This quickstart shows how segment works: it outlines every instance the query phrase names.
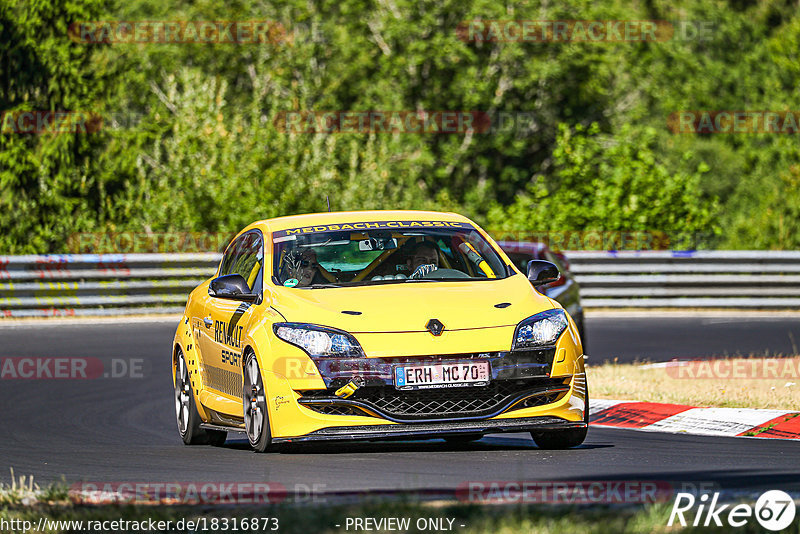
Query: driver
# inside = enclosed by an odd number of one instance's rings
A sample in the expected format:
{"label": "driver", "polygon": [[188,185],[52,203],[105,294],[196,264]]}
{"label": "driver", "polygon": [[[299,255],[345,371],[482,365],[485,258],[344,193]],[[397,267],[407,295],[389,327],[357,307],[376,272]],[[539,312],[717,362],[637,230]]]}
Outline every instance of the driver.
{"label": "driver", "polygon": [[291,256],[288,263],[289,269],[289,279],[293,278],[299,280],[295,287],[307,287],[314,283],[315,279],[322,279],[319,275],[319,265],[315,251],[311,249],[305,249],[305,250],[294,252]]}
{"label": "driver", "polygon": [[412,278],[421,277],[434,270],[438,269],[439,263],[439,248],[433,243],[428,241],[425,241],[415,246],[409,256],[407,262]]}

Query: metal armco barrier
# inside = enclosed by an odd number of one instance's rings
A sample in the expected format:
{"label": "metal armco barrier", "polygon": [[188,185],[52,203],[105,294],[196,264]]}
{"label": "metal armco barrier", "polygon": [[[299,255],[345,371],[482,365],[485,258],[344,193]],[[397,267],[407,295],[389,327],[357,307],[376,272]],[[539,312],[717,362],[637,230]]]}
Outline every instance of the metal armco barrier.
{"label": "metal armco barrier", "polygon": [[[800,251],[712,251],[690,252],[653,251],[639,252],[605,252],[567,251],[567,256],[581,289],[583,305],[587,308],[766,308],[778,309],[800,308]],[[213,274],[220,259],[219,253],[195,254],[44,255],[40,256],[0,256],[0,317],[115,315],[150,313],[181,313],[190,290]]]}
{"label": "metal armco barrier", "polygon": [[181,313],[191,290],[214,273],[221,257],[219,253],[201,253],[197,254],[128,254],[92,255],[0,256],[0,317],[107,315],[119,315],[149,313]]}
{"label": "metal armco barrier", "polygon": [[775,309],[800,308],[800,251],[632,251],[610,252],[570,251],[566,253],[571,264],[571,268],[581,289],[581,299],[585,308],[754,308]]}

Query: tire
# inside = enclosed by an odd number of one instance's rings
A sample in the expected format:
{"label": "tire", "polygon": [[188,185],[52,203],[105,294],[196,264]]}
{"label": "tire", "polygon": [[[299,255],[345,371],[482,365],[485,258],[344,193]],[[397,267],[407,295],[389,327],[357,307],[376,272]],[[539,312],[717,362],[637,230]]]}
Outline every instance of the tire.
{"label": "tire", "polygon": [[480,440],[484,436],[481,434],[464,434],[462,435],[449,436],[444,438],[447,443],[458,444],[464,444]]}
{"label": "tire", "polygon": [[588,429],[589,415],[589,404],[588,387],[587,385],[586,400],[586,407],[584,417],[584,421],[587,427],[561,430],[555,430],[543,432],[530,432],[535,443],[540,449],[551,450],[559,450],[572,448],[581,445],[584,441],[586,437]]}
{"label": "tire", "polygon": [[176,420],[179,433],[185,445],[212,445],[219,446],[225,443],[227,436],[227,432],[214,430],[206,430],[201,428],[202,421],[197,410],[188,371],[182,350],[179,346],[177,350],[176,361],[174,370],[175,378],[175,397]]}
{"label": "tire", "polygon": [[266,398],[266,393],[255,353],[249,350],[244,360],[243,376],[243,411],[246,433],[250,444],[255,452],[262,453],[269,449],[271,442],[271,436]]}

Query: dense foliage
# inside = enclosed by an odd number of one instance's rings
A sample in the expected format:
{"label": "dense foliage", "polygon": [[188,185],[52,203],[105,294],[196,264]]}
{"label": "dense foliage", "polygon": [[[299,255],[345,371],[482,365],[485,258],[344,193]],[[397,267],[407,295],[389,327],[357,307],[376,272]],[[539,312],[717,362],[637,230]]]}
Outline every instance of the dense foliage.
{"label": "dense foliage", "polygon": [[[800,147],[796,134],[675,134],[668,127],[668,116],[679,110],[798,110],[800,17],[795,1],[698,0],[507,2],[484,0],[362,0],[257,2],[250,0],[157,2],[153,0],[0,0],[0,112],[93,110],[105,118],[101,130],[91,133],[0,134],[0,254],[63,252],[75,232],[233,232],[254,219],[324,210],[328,194],[335,209],[439,209],[462,212],[494,231],[642,231],[701,236],[696,245],[719,248],[796,248],[800,243]],[[278,128],[276,116],[291,110],[463,110],[487,112],[494,120],[489,131],[454,134],[376,133],[291,133]],[[473,42],[459,39],[459,23],[472,20],[682,20],[672,38],[659,42]],[[272,20],[285,31],[268,43],[84,43],[68,37],[70,24],[97,20],[165,21]]]}

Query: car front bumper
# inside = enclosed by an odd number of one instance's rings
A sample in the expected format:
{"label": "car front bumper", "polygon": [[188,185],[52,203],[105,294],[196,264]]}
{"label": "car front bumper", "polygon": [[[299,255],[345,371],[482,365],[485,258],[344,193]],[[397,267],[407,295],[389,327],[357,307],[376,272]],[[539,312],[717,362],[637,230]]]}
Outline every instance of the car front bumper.
{"label": "car front bumper", "polygon": [[396,425],[375,425],[332,427],[324,428],[299,437],[287,438],[273,438],[274,443],[295,443],[321,441],[365,440],[369,441],[419,439],[429,439],[467,435],[515,432],[544,431],[586,427],[586,423],[567,421],[558,417],[548,416],[507,419],[492,419],[481,421],[436,422]]}
{"label": "car front bumper", "polygon": [[[300,373],[287,377],[286,366],[267,366],[261,369],[267,391],[271,432],[275,442],[288,442],[333,440],[413,439],[461,434],[477,434],[570,428],[585,425],[587,391],[584,358],[574,336],[565,333],[554,347],[523,353],[504,351],[492,353],[453,354],[445,356],[425,356],[354,359],[307,359],[308,366],[301,367],[319,377],[315,386],[308,380],[294,378]],[[394,387],[393,367],[401,365],[472,359],[490,360],[492,375],[487,387],[461,387],[442,390],[443,402],[436,390],[404,391]],[[351,397],[343,398],[334,394],[357,375],[364,383]],[[472,399],[481,396],[485,402],[462,407]],[[495,399],[489,390],[496,386],[503,390]],[[426,407],[418,411],[408,406],[415,403]],[[407,393],[413,402],[404,403]],[[284,350],[299,350],[278,345]],[[284,356],[300,358],[299,354]]]}
{"label": "car front bumper", "polygon": [[337,415],[318,412],[316,407],[301,404],[304,392],[295,391],[287,379],[269,372],[264,373],[267,383],[269,415],[272,435],[275,442],[289,442],[335,440],[420,439],[460,434],[480,434],[500,432],[518,432],[578,427],[585,424],[586,400],[586,383],[585,374],[581,368],[575,375],[563,378],[566,391],[558,392],[555,402],[529,407],[520,405],[504,407],[500,412],[472,418],[434,418],[411,421],[392,421],[383,416],[366,413]]}

